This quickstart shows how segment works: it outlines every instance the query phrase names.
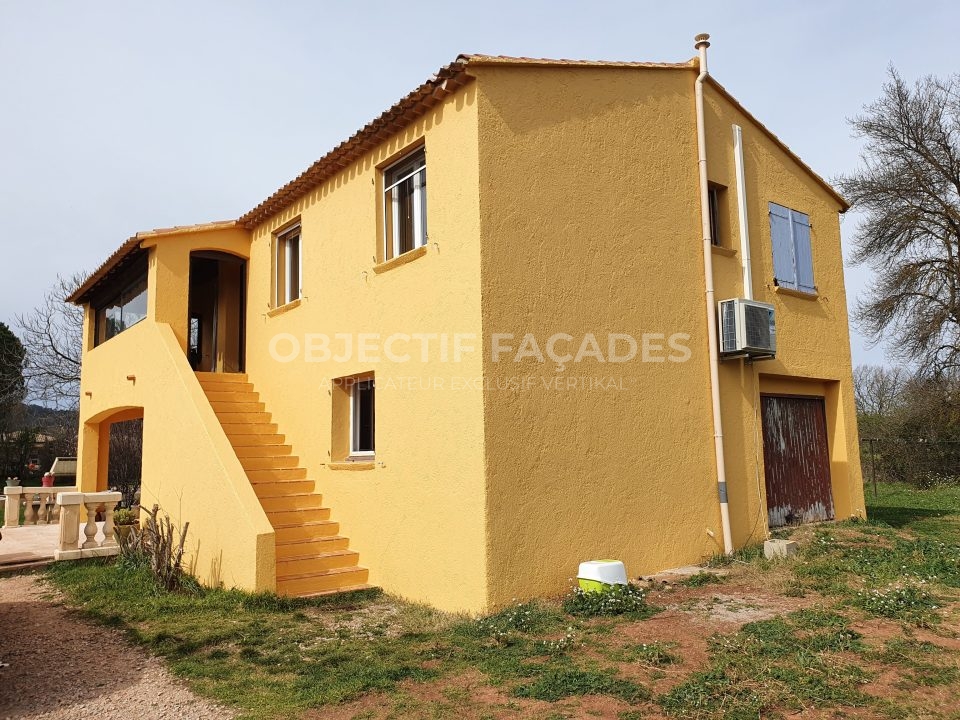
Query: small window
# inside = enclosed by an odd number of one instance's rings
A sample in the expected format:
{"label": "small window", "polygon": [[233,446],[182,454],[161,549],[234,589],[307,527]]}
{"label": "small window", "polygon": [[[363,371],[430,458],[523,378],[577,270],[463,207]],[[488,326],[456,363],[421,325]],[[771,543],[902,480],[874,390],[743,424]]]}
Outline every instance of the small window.
{"label": "small window", "polygon": [[276,271],[275,284],[275,306],[278,307],[293,302],[301,297],[302,276],[301,229],[299,224],[284,231],[276,236],[274,262]]}
{"label": "small window", "polygon": [[726,206],[726,187],[713,183],[709,183],[708,188],[708,200],[711,238],[713,246],[724,246],[725,236],[726,220],[725,216]]}
{"label": "small window", "polygon": [[375,388],[373,379],[365,379],[354,382],[351,387],[350,406],[351,410],[350,449],[350,457],[365,457],[374,455],[375,413]]}
{"label": "small window", "polygon": [[384,259],[389,260],[427,244],[426,207],[426,171],[425,150],[421,148],[387,168],[383,173],[384,251]]}
{"label": "small window", "polygon": [[812,294],[817,292],[814,282],[812,254],[811,229],[808,215],[771,202],[769,206],[770,228],[774,270],[774,281],[777,286]]}

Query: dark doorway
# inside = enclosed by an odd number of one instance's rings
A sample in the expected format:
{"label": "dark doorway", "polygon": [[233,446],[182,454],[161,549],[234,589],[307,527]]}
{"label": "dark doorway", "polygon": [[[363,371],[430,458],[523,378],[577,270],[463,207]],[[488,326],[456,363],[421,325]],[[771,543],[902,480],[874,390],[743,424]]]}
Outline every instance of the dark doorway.
{"label": "dark doorway", "polygon": [[243,372],[245,361],[245,304],[246,264],[243,259],[225,253],[206,251],[192,253],[190,261],[189,306],[187,335],[188,341],[187,353],[191,368],[201,372]]}
{"label": "dark doorway", "polygon": [[811,397],[762,395],[761,404],[766,491],[769,525],[773,527],[834,519],[830,464],[824,398]]}

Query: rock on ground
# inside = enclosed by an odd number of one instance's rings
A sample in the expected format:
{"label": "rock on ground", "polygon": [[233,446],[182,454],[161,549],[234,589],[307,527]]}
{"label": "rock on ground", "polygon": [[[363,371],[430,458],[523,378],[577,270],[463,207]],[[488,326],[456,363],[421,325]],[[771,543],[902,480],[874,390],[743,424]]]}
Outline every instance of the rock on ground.
{"label": "rock on ground", "polygon": [[135,717],[139,720],[215,720],[233,718],[233,713],[195,695],[167,671],[160,660],[129,644],[118,631],[86,622],[63,606],[56,591],[35,574],[0,578],[0,718],[32,718],[48,720],[77,720],[95,718]]}

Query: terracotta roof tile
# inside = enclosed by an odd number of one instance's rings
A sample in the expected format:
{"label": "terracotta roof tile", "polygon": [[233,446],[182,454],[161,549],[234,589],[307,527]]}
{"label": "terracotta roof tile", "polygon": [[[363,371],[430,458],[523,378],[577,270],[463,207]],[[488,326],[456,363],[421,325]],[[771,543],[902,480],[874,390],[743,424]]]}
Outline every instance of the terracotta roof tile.
{"label": "terracotta roof tile", "polygon": [[128,239],[97,268],[71,295],[67,297],[65,301],[79,304],[85,302],[91,291],[103,280],[121,265],[126,258],[140,248],[142,241],[150,238],[197,232],[202,232],[237,227],[237,221],[230,220],[167,228],[163,228],[139,232]]}

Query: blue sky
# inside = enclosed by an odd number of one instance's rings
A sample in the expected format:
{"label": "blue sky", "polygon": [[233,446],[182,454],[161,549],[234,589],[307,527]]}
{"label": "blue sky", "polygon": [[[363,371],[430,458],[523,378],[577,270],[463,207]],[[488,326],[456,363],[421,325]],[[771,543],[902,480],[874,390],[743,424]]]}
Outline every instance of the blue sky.
{"label": "blue sky", "polygon": [[[55,274],[94,268],[136,230],[238,217],[462,52],[574,58],[679,61],[693,56],[693,35],[711,32],[710,67],[717,79],[821,174],[829,178],[856,166],[859,148],[845,121],[878,95],[890,62],[908,78],[957,72],[955,46],[960,4],[942,1],[918,3],[870,2],[541,2],[285,2],[205,1],[153,3],[109,0],[0,0],[0,322],[36,305]],[[857,333],[853,335],[854,362],[884,362],[883,348],[869,348]],[[847,290],[851,304],[865,284],[867,272],[847,267]],[[846,248],[858,219],[850,213],[841,223]]]}

